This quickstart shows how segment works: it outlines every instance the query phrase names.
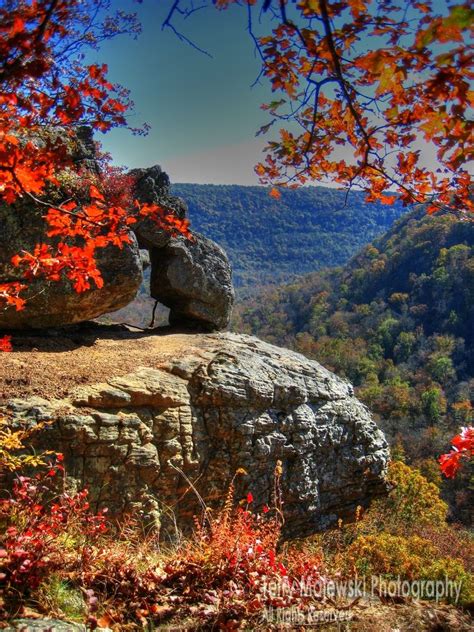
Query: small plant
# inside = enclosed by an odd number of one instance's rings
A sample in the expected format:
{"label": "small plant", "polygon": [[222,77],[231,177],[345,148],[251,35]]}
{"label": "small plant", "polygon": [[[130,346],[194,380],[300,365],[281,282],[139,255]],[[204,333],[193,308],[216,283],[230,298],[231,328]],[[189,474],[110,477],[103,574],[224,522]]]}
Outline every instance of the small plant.
{"label": "small plant", "polygon": [[36,600],[48,611],[55,617],[64,618],[71,621],[83,622],[88,612],[87,603],[82,592],[79,587],[75,586],[69,581],[62,577],[57,573],[46,577],[39,587]]}
{"label": "small plant", "polygon": [[[0,538],[0,579],[4,584],[6,594],[11,589],[18,593],[29,594],[31,590],[36,589],[47,575],[67,566],[81,551],[81,546],[94,540],[106,531],[104,512],[95,515],[89,511],[88,492],[84,490],[74,494],[70,494],[64,491],[51,499],[52,489],[51,480],[64,471],[62,464],[62,455],[57,455],[56,462],[45,472],[39,473],[32,477],[20,476],[14,481],[11,497],[0,501],[0,522],[3,534]],[[74,539],[74,547],[69,548],[64,544],[68,537]]]}
{"label": "small plant", "polygon": [[391,533],[403,535],[413,535],[419,528],[431,525],[438,526],[445,523],[448,510],[447,504],[439,497],[440,491],[438,486],[430,482],[415,468],[411,467],[400,461],[395,461],[390,464],[388,478],[393,488],[387,497],[374,502],[366,515],[365,520],[361,526],[366,529],[370,524],[374,530],[386,530]]}
{"label": "small plant", "polygon": [[49,422],[41,422],[33,426],[26,427],[15,430],[11,429],[11,424],[7,417],[0,414],[0,476],[6,471],[12,472],[30,467],[34,468],[45,465],[47,457],[56,454],[51,451],[44,451],[38,455],[34,454],[26,454],[26,441],[30,439],[32,435],[47,426]]}

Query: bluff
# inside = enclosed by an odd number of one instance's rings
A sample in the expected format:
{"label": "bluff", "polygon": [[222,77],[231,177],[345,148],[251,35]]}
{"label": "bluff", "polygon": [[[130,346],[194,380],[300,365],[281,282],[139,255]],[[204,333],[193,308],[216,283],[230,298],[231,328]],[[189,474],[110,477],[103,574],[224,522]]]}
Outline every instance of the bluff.
{"label": "bluff", "polygon": [[273,503],[274,471],[279,462],[282,468],[281,488],[285,518],[285,537],[305,536],[336,524],[339,518],[351,519],[359,506],[367,506],[371,499],[386,492],[385,472],[389,455],[386,442],[366,407],[354,397],[351,385],[302,355],[264,343],[252,337],[227,333],[213,334],[137,334],[120,329],[95,326],[91,329],[17,338],[14,353],[4,354],[0,368],[0,393],[3,401],[0,411],[10,417],[12,426],[50,422],[36,434],[35,447],[52,449],[63,452],[69,479],[73,486],[90,488],[93,506],[107,506],[114,516],[133,511],[162,530],[163,537],[178,528],[186,530],[192,523],[192,516],[201,514],[203,502],[211,507],[222,502],[235,472],[245,470],[236,479],[237,497],[252,492],[256,507]]}
{"label": "bluff", "polygon": [[[131,512],[159,528],[163,536],[192,527],[194,516],[222,502],[237,472],[236,493],[242,496],[251,491],[257,508],[274,503],[276,469],[281,470],[281,492],[285,517],[284,537],[298,537],[311,534],[354,516],[359,506],[367,506],[371,499],[386,492],[385,474],[389,455],[386,441],[365,407],[354,396],[352,386],[302,355],[266,344],[256,338],[231,334],[175,333],[193,330],[223,330],[229,322],[234,295],[229,261],[222,247],[196,232],[190,240],[173,237],[147,218],[134,223],[131,243],[122,250],[104,248],[100,262],[105,287],[77,294],[65,278],[51,284],[35,278],[29,286],[25,311],[0,310],[0,329],[23,332],[13,338],[14,353],[3,354],[0,369],[1,411],[13,426],[35,426],[34,448],[63,452],[70,485],[89,488],[93,506],[106,506],[115,517]],[[150,264],[150,296],[170,308],[171,331],[149,330],[140,335],[122,327],[87,325],[71,326],[127,304],[135,294],[142,280],[142,250],[148,250]],[[0,281],[21,280],[11,263],[12,255],[40,243],[55,243],[46,233],[41,209],[29,203],[18,207],[0,207]],[[132,171],[135,200],[162,205],[182,219],[187,213],[186,202],[172,194],[168,176],[158,166]],[[87,131],[76,149],[77,159],[93,172],[96,158]],[[50,329],[69,324],[69,329]]]}

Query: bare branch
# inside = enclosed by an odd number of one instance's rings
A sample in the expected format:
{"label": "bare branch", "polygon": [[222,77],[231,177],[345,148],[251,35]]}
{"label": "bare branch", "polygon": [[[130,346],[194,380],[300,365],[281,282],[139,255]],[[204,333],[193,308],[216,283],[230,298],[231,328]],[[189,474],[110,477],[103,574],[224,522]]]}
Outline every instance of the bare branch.
{"label": "bare branch", "polygon": [[[181,0],[174,0],[174,1],[167,16],[163,22],[161,28],[162,31],[168,28],[174,33],[179,40],[184,42],[199,52],[211,58],[213,57],[209,52],[204,49],[200,47],[181,32],[177,30],[172,21],[174,14],[179,13],[188,17],[188,16],[179,6]],[[195,8],[190,12],[195,12],[199,8]]]}

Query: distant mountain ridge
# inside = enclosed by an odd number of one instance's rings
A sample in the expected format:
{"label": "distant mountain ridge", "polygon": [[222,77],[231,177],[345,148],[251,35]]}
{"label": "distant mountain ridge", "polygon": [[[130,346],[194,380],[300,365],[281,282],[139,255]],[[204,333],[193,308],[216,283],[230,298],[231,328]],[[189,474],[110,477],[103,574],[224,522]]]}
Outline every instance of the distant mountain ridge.
{"label": "distant mountain ridge", "polygon": [[267,189],[260,186],[176,184],[172,188],[173,194],[180,196],[188,203],[192,229],[201,232],[221,245],[229,255],[234,269],[234,282],[237,288],[277,284],[291,281],[296,277],[322,268],[342,265],[364,245],[387,230],[405,212],[400,204],[389,206],[378,203],[368,203],[364,201],[365,193],[352,191],[347,197],[344,191],[322,187],[306,187],[294,190],[283,190],[279,201],[270,197]]}

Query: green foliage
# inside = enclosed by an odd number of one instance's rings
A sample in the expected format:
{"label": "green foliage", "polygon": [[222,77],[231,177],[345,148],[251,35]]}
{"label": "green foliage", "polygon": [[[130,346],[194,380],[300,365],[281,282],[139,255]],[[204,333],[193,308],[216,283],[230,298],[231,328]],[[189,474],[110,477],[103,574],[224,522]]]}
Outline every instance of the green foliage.
{"label": "green foliage", "polygon": [[416,469],[410,467],[399,460],[391,463],[389,471],[389,481],[394,487],[388,497],[376,501],[369,512],[378,516],[380,527],[388,530],[392,533],[412,533],[421,527],[428,526],[437,526],[445,523],[448,511],[448,505],[439,498],[439,487],[429,481]]}
{"label": "green foliage", "polygon": [[[353,569],[360,575],[371,576],[381,576],[385,579],[406,581],[417,580],[443,581],[450,580],[454,582],[461,582],[459,604],[470,604],[474,595],[474,584],[472,576],[464,567],[461,561],[446,557],[439,557],[436,547],[430,542],[418,536],[402,537],[386,533],[380,533],[376,535],[359,536],[347,551],[346,564],[348,568]],[[455,596],[451,600],[455,603]]]}
{"label": "green foliage", "polygon": [[[355,385],[357,394],[371,409],[391,442],[402,441],[408,463],[439,456],[449,445],[450,437],[458,432],[459,426],[472,423],[474,381],[474,224],[448,212],[429,217],[421,207],[401,218],[391,230],[359,253],[343,268],[320,271],[306,276],[291,285],[268,290],[238,306],[234,319],[234,329],[258,335],[273,343],[292,347],[347,378]],[[458,482],[443,482],[443,491],[457,517],[472,523],[472,514],[467,508],[472,501],[472,495],[469,483],[470,472],[466,471]]]}
{"label": "green foliage", "polygon": [[359,248],[391,226],[402,213],[401,205],[388,206],[378,203],[366,203],[361,192],[351,192],[346,203],[345,192],[330,188],[316,187],[306,187],[296,190],[283,190],[281,199],[277,200],[269,196],[267,189],[255,186],[175,184],[172,193],[183,197],[189,205],[189,213],[193,229],[218,242],[228,253],[234,269],[234,282],[237,287],[243,287],[288,282],[297,276],[328,266],[335,266],[345,263]]}
{"label": "green foliage", "polygon": [[441,389],[434,387],[422,393],[421,398],[422,408],[423,412],[430,423],[435,424],[439,422],[442,412],[446,412],[446,406],[443,398]]}
{"label": "green foliage", "polygon": [[51,611],[59,614],[66,619],[70,621],[83,621],[87,614],[87,606],[81,591],[77,586],[74,586],[56,573],[48,577],[40,586],[38,592],[38,600],[43,604]]}

